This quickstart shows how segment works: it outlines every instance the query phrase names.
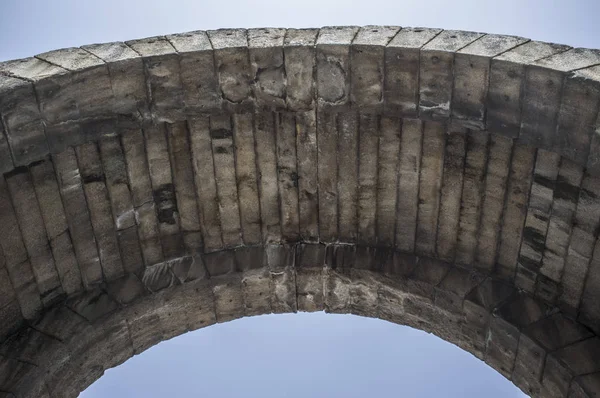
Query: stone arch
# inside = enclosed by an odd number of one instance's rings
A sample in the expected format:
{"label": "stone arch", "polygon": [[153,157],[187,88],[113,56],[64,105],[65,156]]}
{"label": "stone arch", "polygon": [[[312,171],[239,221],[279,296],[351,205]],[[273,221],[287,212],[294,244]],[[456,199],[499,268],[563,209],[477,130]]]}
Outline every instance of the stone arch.
{"label": "stone arch", "polygon": [[203,31],[60,50],[0,64],[0,172],[0,342],[0,392],[8,397],[75,396],[109,368],[156,343],[191,329],[244,316],[267,313],[322,310],[376,317],[430,331],[481,358],[529,394],[552,397],[596,396],[600,388],[600,304],[599,268],[600,185],[598,160],[600,52],[498,35],[434,29],[367,26],[312,29],[264,29]]}

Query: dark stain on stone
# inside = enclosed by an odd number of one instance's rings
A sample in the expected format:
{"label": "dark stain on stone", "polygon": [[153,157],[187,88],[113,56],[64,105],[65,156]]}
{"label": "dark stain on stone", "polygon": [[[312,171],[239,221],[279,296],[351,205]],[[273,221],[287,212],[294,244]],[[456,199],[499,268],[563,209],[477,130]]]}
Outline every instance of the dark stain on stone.
{"label": "dark stain on stone", "polygon": [[171,224],[175,224],[176,222],[174,214],[178,211],[177,206],[175,192],[173,184],[164,184],[159,187],[153,191],[153,195],[156,206],[157,206],[159,222],[164,223]]}
{"label": "dark stain on stone", "polygon": [[99,182],[104,182],[105,180],[105,175],[102,173],[98,174],[96,173],[93,173],[82,176],[83,181],[86,185],[88,183]]}
{"label": "dark stain on stone", "polygon": [[575,186],[566,181],[562,176],[558,175],[556,183],[556,188],[553,196],[557,199],[567,200],[573,202],[577,202],[579,195],[580,190],[578,186]]}
{"label": "dark stain on stone", "polygon": [[580,192],[581,196],[581,200],[586,200],[590,202],[595,201],[598,197],[596,194],[584,188],[581,188]]}
{"label": "dark stain on stone", "polygon": [[298,188],[298,184],[299,178],[298,174],[295,172],[291,172],[290,177],[293,183],[293,186],[296,188]]}
{"label": "dark stain on stone", "polygon": [[229,152],[228,148],[226,147],[219,146],[215,147],[215,153],[220,154],[228,154]]}
{"label": "dark stain on stone", "polygon": [[534,176],[534,182],[547,188],[553,190],[555,186],[556,181],[547,178],[538,174],[537,174],[535,175]]}
{"label": "dark stain on stone", "polygon": [[232,136],[232,131],[227,129],[221,128],[219,129],[215,129],[210,131],[211,140],[212,139],[218,139],[231,138]]}
{"label": "dark stain on stone", "polygon": [[518,263],[523,267],[523,271],[529,270],[530,271],[536,271],[540,268],[540,264],[536,261],[525,256],[519,256],[519,258]]}
{"label": "dark stain on stone", "polygon": [[10,171],[6,173],[5,172],[5,177],[8,178],[21,174],[27,173],[28,171],[28,167],[26,166],[19,166]]}
{"label": "dark stain on stone", "polygon": [[545,245],[545,236],[536,229],[531,227],[525,227],[523,231],[523,240],[529,244],[536,252],[541,253],[544,251]]}
{"label": "dark stain on stone", "polygon": [[44,159],[41,159],[43,160],[38,160],[33,162],[28,165],[28,167],[32,168],[33,167],[37,166],[46,162],[48,160]]}

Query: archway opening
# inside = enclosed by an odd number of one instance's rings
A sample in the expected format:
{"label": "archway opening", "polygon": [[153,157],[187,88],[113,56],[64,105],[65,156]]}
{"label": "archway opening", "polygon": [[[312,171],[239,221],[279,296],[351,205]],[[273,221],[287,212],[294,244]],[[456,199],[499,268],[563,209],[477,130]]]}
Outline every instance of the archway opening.
{"label": "archway opening", "polygon": [[81,394],[80,398],[143,396],[147,398],[170,396],[194,396],[229,397],[251,396],[296,398],[303,397],[390,397],[400,395],[417,398],[436,396],[442,392],[445,397],[476,397],[485,396],[491,398],[526,397],[519,389],[493,369],[467,352],[432,335],[416,329],[371,318],[348,315],[316,312],[310,313],[264,315],[240,319],[197,330],[160,343],[110,370]]}

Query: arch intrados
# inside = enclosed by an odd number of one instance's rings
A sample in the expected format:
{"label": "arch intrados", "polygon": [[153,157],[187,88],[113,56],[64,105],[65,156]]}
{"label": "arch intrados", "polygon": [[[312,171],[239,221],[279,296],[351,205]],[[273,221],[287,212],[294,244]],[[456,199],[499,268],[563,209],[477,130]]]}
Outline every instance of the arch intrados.
{"label": "arch intrados", "polygon": [[[19,396],[75,396],[108,368],[162,340],[206,324],[262,313],[322,310],[348,312],[389,320],[432,332],[483,359],[527,393],[549,396],[591,396],[599,387],[600,273],[596,276],[596,242],[600,228],[600,182],[598,165],[600,52],[506,36],[422,28],[376,27],[328,27],[320,29],[261,29],[196,32],[53,51],[30,58],[0,63],[0,172],[0,220],[12,233],[0,237],[0,336],[0,390]],[[545,261],[559,235],[531,220],[545,218],[569,231],[561,259],[564,269],[552,269]],[[146,204],[152,203],[161,254],[154,258],[139,217]],[[359,203],[358,188],[377,194]],[[401,162],[418,152],[419,167]],[[400,192],[416,194],[414,202],[402,202]],[[359,141],[358,134],[375,136],[374,141]],[[457,229],[452,242],[443,232]],[[377,177],[359,175],[358,166]],[[483,188],[476,179],[492,181]],[[371,216],[364,203],[376,208]],[[462,191],[451,188],[461,180]]]}

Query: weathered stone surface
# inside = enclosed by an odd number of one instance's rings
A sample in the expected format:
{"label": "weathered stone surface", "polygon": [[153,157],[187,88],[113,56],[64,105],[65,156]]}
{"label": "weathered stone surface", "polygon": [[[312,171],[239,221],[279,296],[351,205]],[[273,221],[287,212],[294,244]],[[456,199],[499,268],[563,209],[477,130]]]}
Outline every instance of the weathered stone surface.
{"label": "weathered stone surface", "polygon": [[398,187],[397,198],[395,242],[396,248],[403,251],[410,252],[414,251],[419,199],[418,196],[420,170],[421,162],[420,156],[422,149],[422,132],[423,126],[421,120],[409,119],[403,119],[402,126],[402,131],[400,139],[400,150],[398,164]]}
{"label": "weathered stone surface", "polygon": [[309,109],[313,107],[316,90],[314,72],[316,63],[315,50],[314,46],[319,32],[317,29],[288,29],[285,36],[284,43],[284,63],[287,83],[286,96],[286,101],[288,106],[291,110],[298,111]]}
{"label": "weathered stone surface", "polygon": [[[259,177],[259,193],[262,228],[262,239],[264,243],[269,243],[278,241],[281,236],[281,228],[279,196],[279,189],[277,169],[277,148],[274,124],[275,126],[274,114],[270,113],[257,115],[255,126],[254,138],[255,136],[257,170]],[[316,145],[316,137],[314,141],[310,140]],[[314,130],[309,133],[314,135]],[[316,186],[316,177],[314,182]]]}
{"label": "weathered stone surface", "polygon": [[0,391],[14,391],[14,396],[74,396],[113,366],[161,341],[204,326],[249,315],[302,311],[322,311],[376,317],[431,332],[486,361],[528,394],[546,396],[592,396],[598,388],[598,236],[600,216],[598,174],[599,129],[598,52],[496,35],[418,28],[368,26],[315,29],[265,29],[202,31],[56,51],[0,65],[0,225]]}
{"label": "weathered stone surface", "polygon": [[441,29],[415,28],[402,28],[386,46],[384,56],[385,71],[384,76],[384,108],[400,116],[413,118],[418,117],[420,53],[420,49],[442,31]]}
{"label": "weathered stone surface", "polygon": [[443,163],[443,156],[445,145],[445,134],[443,125],[436,122],[426,122],[424,125],[422,145],[422,153],[419,186],[419,195],[418,222],[416,232],[416,252],[425,255],[429,255],[435,252],[436,243],[435,238],[437,234],[440,194],[442,181]]}
{"label": "weathered stone surface", "polygon": [[189,114],[191,110],[211,110],[217,108],[221,105],[221,100],[218,94],[218,82],[211,43],[206,32],[202,31],[191,32],[165,36],[178,53],[179,58],[181,81],[183,89],[183,103]]}
{"label": "weathered stone surface", "polygon": [[243,239],[246,245],[253,245],[261,243],[262,239],[261,232],[260,207],[257,179],[255,144],[253,124],[254,118],[249,114],[233,116],[233,136],[235,155],[235,163],[240,216]]}
{"label": "weathered stone surface", "polygon": [[528,64],[560,52],[566,51],[570,47],[536,41],[530,41],[519,46],[513,48],[491,59],[488,95],[487,100],[487,127],[490,131],[495,132],[511,137],[518,137],[521,124],[525,72]]}
{"label": "weathered stone surface", "polygon": [[577,341],[585,339],[592,336],[592,333],[582,325],[580,325],[561,314],[556,314],[540,320],[527,328],[525,333],[539,342],[550,351],[554,351],[560,348],[571,344]]}
{"label": "weathered stone surface", "polygon": [[492,317],[490,320],[490,327],[487,338],[485,362],[509,379],[514,369],[517,352],[519,337],[520,333],[516,327],[505,321],[500,318]]}
{"label": "weathered stone surface", "polygon": [[561,282],[563,287],[562,293],[559,298],[560,303],[566,311],[573,312],[578,307],[584,287],[585,280],[587,276],[600,223],[600,206],[596,205],[595,199],[600,196],[600,179],[588,175],[584,175],[581,187],[576,211],[574,217],[573,227]]}
{"label": "weathered stone surface", "polygon": [[207,32],[214,50],[215,66],[217,73],[222,98],[227,104],[234,105],[247,106],[252,100],[250,97],[252,90],[252,75],[250,62],[248,54],[248,46],[247,31],[243,29],[221,29]]}
{"label": "weathered stone surface", "polygon": [[147,159],[147,163],[151,186],[152,194],[152,198],[156,212],[161,243],[165,259],[169,259],[177,257],[183,242],[180,233],[180,218],[175,190],[173,182],[173,174],[171,170],[171,163],[168,148],[166,126],[163,122],[158,124],[150,126],[144,130],[144,140]]}
{"label": "weathered stone surface", "polygon": [[351,51],[351,65],[350,69],[351,85],[351,101],[362,109],[374,108],[375,109],[382,108],[384,101],[384,87],[385,59],[384,54],[386,45],[391,41],[401,28],[396,27],[380,26],[366,26],[359,29],[352,42]]}
{"label": "weathered stone surface", "polygon": [[496,261],[498,250],[500,234],[499,225],[502,220],[507,189],[511,155],[512,155],[513,145],[512,140],[497,134],[491,134],[489,146],[487,170],[485,180],[485,189],[483,196],[481,214],[476,253],[476,262],[480,268],[491,270],[494,266]]}
{"label": "weathered stone surface", "polygon": [[[14,160],[16,166],[25,165],[46,155],[48,151],[42,120],[33,84],[24,80],[2,75],[0,79],[0,115],[2,115],[3,127],[2,127],[4,139],[2,145],[2,157],[1,164],[3,173],[10,171]],[[0,70],[7,70],[7,64],[0,64]],[[11,148],[6,148],[7,143]]]}
{"label": "weathered stone surface", "polygon": [[600,339],[597,337],[592,337],[588,339],[574,343],[558,350],[555,354],[556,357],[566,363],[574,375],[578,375],[587,374],[599,371],[600,365],[597,360],[598,355],[600,352]]}
{"label": "weathered stone surface", "polygon": [[474,261],[477,242],[477,235],[480,223],[484,186],[484,182],[486,167],[488,162],[489,140],[490,135],[470,130],[466,135],[466,147],[464,173],[462,188],[462,194],[459,219],[455,261],[460,264],[464,264],[471,265]]}
{"label": "weathered stone surface", "polygon": [[567,395],[569,386],[572,376],[566,368],[552,355],[548,355],[545,363],[542,382],[541,392],[542,396],[555,397],[563,397]]}
{"label": "weathered stone surface", "polygon": [[358,27],[325,27],[320,30],[316,42],[316,78],[317,98],[320,104],[324,106],[331,105],[345,105],[350,101],[351,73],[350,46],[359,29]]}
{"label": "weathered stone surface", "polygon": [[281,217],[280,215],[282,237],[284,240],[292,242],[298,240],[299,234],[298,182],[299,178],[297,170],[296,137],[296,121],[294,115],[289,113],[277,113],[275,124],[277,139],[277,160],[278,184],[281,206]]}
{"label": "weathered stone surface", "polygon": [[535,291],[536,273],[539,269],[542,261],[553,198],[557,179],[560,157],[554,153],[543,150],[539,150],[537,154],[530,191],[529,207],[523,232],[523,239],[519,255],[516,278],[516,285],[527,291],[531,292]]}
{"label": "weathered stone surface", "polygon": [[317,130],[316,134],[317,138],[318,200],[319,205],[318,210],[319,236],[319,240],[326,242],[334,241],[338,234],[338,167],[337,163],[338,151],[338,137],[337,120],[338,114],[331,112],[317,113]]}
{"label": "weathered stone surface", "polygon": [[361,114],[359,118],[359,150],[358,161],[359,165],[358,176],[358,235],[357,239],[359,243],[369,245],[375,244],[376,240],[376,228],[377,206],[373,205],[377,200],[378,162],[379,140],[380,133],[379,124],[379,118],[375,115],[363,115]]}
{"label": "weathered stone surface", "polygon": [[286,29],[252,29],[248,30],[248,47],[253,79],[253,91],[257,106],[267,108],[281,108],[285,107],[286,90],[286,73],[284,63],[284,55],[283,48]]}
{"label": "weathered stone surface", "polygon": [[[522,116],[520,139],[523,142],[535,145],[545,149],[555,150],[559,145],[556,124],[561,105],[561,98],[566,88],[567,102],[572,90],[564,79],[568,72],[600,63],[600,52],[592,50],[576,48],[540,59],[529,66],[525,74],[525,91],[523,99]],[[584,124],[589,117],[579,116]],[[575,150],[580,147],[572,146]],[[577,134],[576,130],[571,134]]]}
{"label": "weathered stone surface", "polygon": [[483,130],[485,126],[485,102],[487,97],[491,58],[503,53],[526,42],[524,38],[512,36],[490,35],[484,35],[479,39],[462,48],[456,52],[454,63],[454,86],[452,100],[452,117],[458,120],[465,126]]}
{"label": "weathered stone surface", "polygon": [[530,148],[518,146],[514,148],[508,179],[507,196],[500,236],[497,265],[495,272],[501,277],[509,280],[513,278],[516,270],[517,264],[518,253],[523,233],[523,225],[526,215],[526,204],[529,198],[529,191],[531,183],[535,157],[535,151]]}
{"label": "weathered stone surface", "polygon": [[146,84],[148,91],[150,106],[153,119],[163,121],[171,121],[181,117],[183,101],[183,90],[179,59],[177,52],[171,43],[163,36],[149,38],[125,42],[127,45],[142,57],[146,79]]}
{"label": "weathered stone surface", "polygon": [[202,238],[200,231],[200,220],[197,203],[193,167],[192,167],[188,128],[186,122],[178,122],[167,126],[169,153],[172,166],[172,176],[180,222],[180,230],[183,236],[184,245],[190,254],[194,254],[201,249],[203,245]]}
{"label": "weathered stone surface", "polygon": [[461,207],[461,199],[462,195],[465,164],[466,144],[466,135],[464,129],[458,129],[450,127],[446,141],[444,156],[443,178],[440,196],[440,215],[438,220],[437,243],[436,249],[439,257],[447,261],[453,261],[456,255],[456,250]]}
{"label": "weathered stone surface", "polygon": [[140,55],[130,47],[120,41],[113,43],[95,44],[82,47],[85,50],[93,54],[107,63],[114,100],[113,104],[115,113],[121,115],[126,115],[129,113],[138,113],[142,117],[147,117],[149,113],[149,102],[146,90],[146,84],[143,61]]}
{"label": "weathered stone surface", "polygon": [[379,245],[390,247],[394,245],[396,230],[396,221],[395,217],[397,209],[398,181],[398,161],[400,148],[401,120],[397,118],[393,118],[383,117],[380,122],[381,128],[381,132],[379,140],[378,163],[377,200],[377,241]]}
{"label": "weathered stone surface", "polygon": [[480,33],[447,30],[440,33],[421,48],[420,61],[419,90],[419,117],[429,120],[437,120],[446,118],[451,115],[451,104],[453,92],[453,80],[455,57],[457,51],[484,35]]}
{"label": "weathered stone surface", "polygon": [[143,257],[145,265],[148,266],[164,261],[163,250],[160,241],[158,226],[158,218],[153,197],[148,165],[143,134],[140,130],[129,130],[123,134],[122,139],[123,149],[127,167],[127,174],[131,189],[131,198]]}

